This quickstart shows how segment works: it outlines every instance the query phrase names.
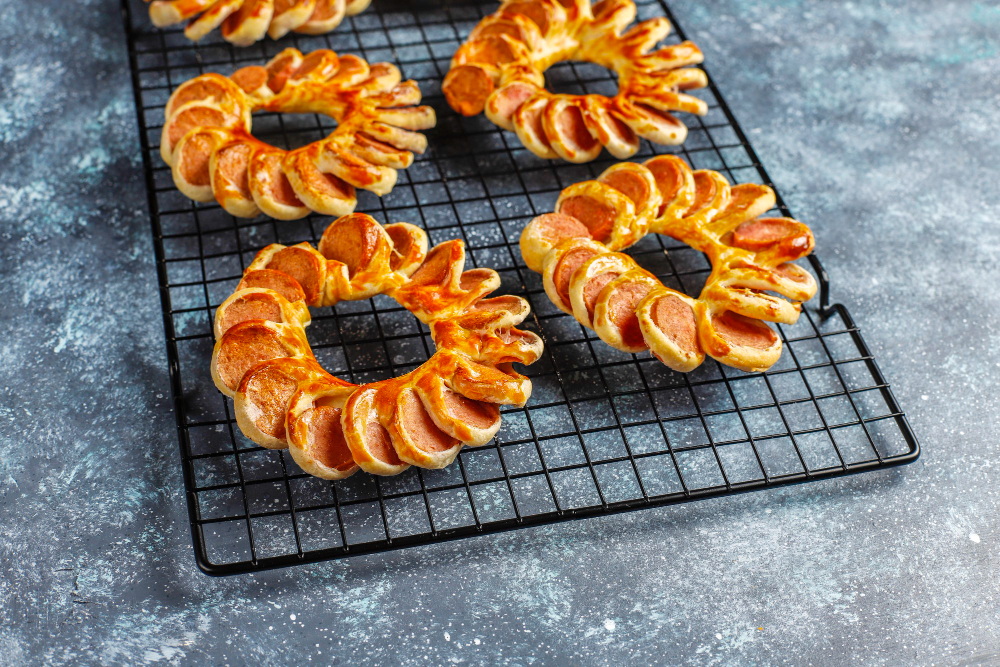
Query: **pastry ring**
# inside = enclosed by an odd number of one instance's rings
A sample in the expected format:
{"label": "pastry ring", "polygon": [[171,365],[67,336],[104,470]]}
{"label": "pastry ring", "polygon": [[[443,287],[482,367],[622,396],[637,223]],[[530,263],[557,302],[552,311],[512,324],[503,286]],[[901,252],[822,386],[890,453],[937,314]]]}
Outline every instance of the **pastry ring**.
{"label": "pastry ring", "polygon": [[338,27],[345,17],[358,14],[369,6],[372,0],[154,0],[149,8],[150,19],[155,26],[164,27],[190,20],[184,31],[185,36],[194,41],[199,40],[219,26],[224,39],[237,46],[248,46],[262,39],[265,34],[276,40],[291,31],[313,35],[327,33]]}
{"label": "pastry ring", "polygon": [[[538,216],[527,225],[519,239],[523,258],[529,268],[542,274],[545,291],[555,305],[592,329],[609,345],[626,352],[648,351],[672,369],[687,373],[701,364],[706,354],[722,363],[746,371],[764,371],[777,362],[783,349],[780,337],[765,321],[792,324],[799,318],[802,303],[816,294],[816,284],[812,275],[792,262],[811,253],[815,242],[809,227],[791,218],[759,218],[775,205],[775,194],[769,187],[755,184],[730,185],[722,175],[710,170],[693,171],[676,156],[661,155],[641,164],[622,162],[607,169],[597,180],[578,183],[563,190],[552,213]],[[636,243],[650,232],[668,235],[706,254],[713,268],[697,300],[667,287],[620,250]]]}
{"label": "pastry ring", "polygon": [[[689,66],[703,62],[702,52],[690,41],[650,51],[671,31],[670,22],[662,16],[644,21],[622,33],[637,15],[633,0],[603,0],[591,7],[590,0],[506,0],[496,12],[482,19],[455,54],[442,88],[451,107],[467,117],[484,112],[495,125],[515,132],[525,147],[539,157],[581,163],[595,159],[603,147],[620,160],[636,154],[640,136],[658,144],[675,145],[684,142],[688,128],[670,113],[680,111],[702,115],[708,112],[706,102],[682,92],[708,85],[704,71]],[[545,90],[544,70],[565,60],[587,61],[607,67],[618,75],[618,92],[615,96],[554,94]]]}
{"label": "pastry ring", "polygon": [[[172,167],[173,180],[181,193],[198,202],[217,200],[226,211],[237,217],[254,217],[261,213],[283,220],[300,218],[312,211],[337,217],[354,211],[356,203],[355,187],[385,195],[396,184],[397,170],[407,168],[428,144],[425,136],[415,131],[433,127],[436,122],[433,108],[418,105],[422,95],[414,80],[401,81],[399,69],[388,63],[369,64],[354,55],[339,56],[331,50],[317,50],[304,57],[298,50],[289,48],[276,55],[265,67],[253,66],[240,69],[228,77],[213,73],[204,74],[179,85],[166,104],[160,149],[163,160]],[[325,138],[289,152],[259,141],[251,133],[251,113],[257,110],[294,113],[320,113],[337,120],[337,127]]]}
{"label": "pastry ring", "polygon": [[[541,356],[543,342],[536,334],[514,328],[531,312],[527,302],[518,296],[486,297],[500,286],[499,274],[489,268],[464,270],[465,250],[461,240],[446,241],[428,251],[426,233],[407,222],[381,226],[368,215],[357,213],[338,218],[325,231],[317,249],[306,243],[288,247],[276,243],[263,248],[247,268],[235,292],[217,308],[214,324],[215,344],[210,368],[218,390],[234,399],[237,424],[247,437],[266,448],[288,448],[295,461],[308,473],[328,479],[341,479],[360,469],[379,475],[394,475],[411,466],[442,468],[452,462],[463,445],[485,445],[500,427],[499,404],[523,405],[530,396],[532,382],[512,369],[512,363],[531,364]],[[406,375],[359,386],[334,377],[319,367],[303,330],[310,322],[308,306],[331,306],[340,301],[366,299],[378,294],[390,296],[428,326],[437,349],[427,361]]]}

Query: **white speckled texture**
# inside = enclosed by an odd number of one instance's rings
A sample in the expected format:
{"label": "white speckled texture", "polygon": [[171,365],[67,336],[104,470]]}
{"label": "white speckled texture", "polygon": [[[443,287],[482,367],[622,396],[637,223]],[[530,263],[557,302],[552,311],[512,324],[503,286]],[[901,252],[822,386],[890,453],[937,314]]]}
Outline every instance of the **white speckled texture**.
{"label": "white speckled texture", "polygon": [[849,305],[924,446],[921,460],[901,469],[256,575],[211,579],[196,570],[186,516],[124,34],[116,0],[0,0],[0,466],[0,664],[269,664],[342,663],[603,664],[976,664],[1000,661],[997,632],[1000,559],[995,464],[1000,446],[997,335],[1000,306],[990,278],[1000,259],[1000,7],[996,3],[889,0],[881,3],[800,1],[677,0],[673,5],[792,210],[813,226],[838,299]]}

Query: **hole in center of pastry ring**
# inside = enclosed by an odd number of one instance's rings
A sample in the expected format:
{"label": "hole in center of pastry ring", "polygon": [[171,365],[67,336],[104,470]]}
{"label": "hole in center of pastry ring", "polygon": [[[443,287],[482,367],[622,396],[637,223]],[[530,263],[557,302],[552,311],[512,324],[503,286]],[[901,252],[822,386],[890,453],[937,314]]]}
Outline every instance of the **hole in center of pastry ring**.
{"label": "hole in center of pastry ring", "polygon": [[265,147],[286,152],[296,151],[324,138],[336,129],[338,124],[337,119],[321,115],[319,123],[311,112],[271,112],[263,110],[255,110],[252,115],[252,123],[253,137]]}
{"label": "hole in center of pastry ring", "polygon": [[[326,228],[316,247],[304,242],[290,247],[275,243],[260,250],[233,293],[216,309],[211,372],[218,389],[234,399],[237,424],[252,441],[269,448],[289,448],[294,459],[310,474],[337,480],[360,469],[375,474],[397,474],[411,465],[436,469],[450,464],[463,446],[480,446],[492,439],[500,425],[499,405],[521,405],[530,397],[531,382],[513,369],[512,363],[531,364],[540,357],[542,342],[536,334],[515,328],[530,312],[527,301],[517,296],[489,296],[501,283],[496,271],[485,268],[465,269],[465,248],[460,240],[447,241],[429,249],[425,232],[404,222],[382,226],[366,214],[350,214],[337,219]],[[355,308],[340,306],[336,315],[322,315],[323,324],[336,326],[343,355],[330,369],[348,374],[350,381],[336,377],[320,365],[304,331],[312,320],[309,307],[329,307],[376,297],[393,299],[402,309],[369,303]],[[418,327],[406,326],[411,316],[430,328],[433,352]]]}
{"label": "hole in center of pastry ring", "polygon": [[[673,113],[707,114],[707,103],[685,92],[707,86],[707,76],[694,66],[703,60],[700,50],[690,42],[658,46],[672,30],[665,17],[652,18],[628,28],[637,14],[633,0],[609,0],[592,5],[588,0],[507,0],[492,14],[482,19],[454,55],[442,89],[450,106],[464,116],[483,113],[498,126],[516,132],[523,145],[539,157],[581,163],[596,159],[603,147],[618,158],[628,158],[638,150],[640,137],[655,143],[674,145],[684,142],[688,129]],[[600,76],[600,67],[610,71],[615,77]]]}
{"label": "hole in center of pastry ring", "polygon": [[581,96],[590,93],[602,93],[609,97],[613,97],[618,91],[618,76],[615,71],[598,63],[587,60],[575,60],[555,63],[543,72],[544,80],[544,88],[553,95]]}
{"label": "hole in center of pastry ring", "polygon": [[428,140],[420,132],[436,125],[434,109],[420,105],[421,93],[415,81],[402,79],[399,69],[390,63],[369,63],[356,56],[322,49],[306,54],[287,48],[262,66],[246,66],[226,76],[211,72],[190,80],[175,89],[167,103],[160,147],[163,160],[171,167],[175,185],[189,198],[202,202],[214,201],[235,217],[254,217],[262,213],[277,219],[297,219],[312,211],[339,217],[355,210],[357,189],[366,189],[380,196],[390,192],[398,179],[397,171],[411,166],[415,154],[425,152]]}

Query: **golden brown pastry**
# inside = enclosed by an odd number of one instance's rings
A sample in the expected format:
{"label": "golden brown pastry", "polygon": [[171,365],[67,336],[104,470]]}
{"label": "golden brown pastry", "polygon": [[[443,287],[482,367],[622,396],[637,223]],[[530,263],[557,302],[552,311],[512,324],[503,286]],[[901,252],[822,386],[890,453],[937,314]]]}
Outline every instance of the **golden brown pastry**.
{"label": "golden brown pastry", "polygon": [[[308,473],[328,479],[341,479],[360,469],[378,475],[394,475],[413,465],[428,468],[447,467],[464,445],[480,446],[492,439],[500,425],[499,404],[523,405],[530,396],[532,382],[512,369],[512,363],[532,364],[543,352],[539,336],[514,328],[531,312],[525,299],[513,296],[488,297],[500,284],[499,276],[490,269],[464,270],[465,250],[461,241],[448,241],[428,250],[426,233],[407,222],[382,226],[365,213],[340,217],[325,230],[317,249],[306,243],[290,246],[273,244],[263,248],[247,268],[237,290],[217,308],[211,371],[217,388],[234,399],[238,426],[248,438],[267,448],[288,448],[295,461]],[[308,306],[331,306],[340,301],[365,299],[377,294],[388,294],[428,326],[438,351],[420,367],[400,377],[358,386],[333,377],[318,365],[303,331],[310,321]]]}
{"label": "golden brown pastry", "polygon": [[[540,157],[580,163],[595,159],[603,147],[620,160],[636,154],[639,136],[660,144],[675,145],[684,142],[688,128],[671,113],[677,111],[705,115],[708,106],[703,101],[683,92],[708,85],[704,71],[690,66],[702,63],[703,55],[694,43],[686,42],[653,50],[672,30],[669,22],[664,16],[646,20],[624,31],[637,15],[633,0],[603,0],[592,5],[590,0],[506,0],[497,11],[481,20],[454,56],[442,89],[451,107],[467,117],[484,112],[497,126],[516,132],[524,146]],[[544,70],[565,60],[586,61],[601,65],[617,73],[619,90],[615,96],[552,94],[545,89]]]}
{"label": "golden brown pastry", "polygon": [[[162,159],[171,166],[175,185],[189,198],[206,203],[215,199],[230,215],[253,218],[262,212],[276,219],[297,219],[312,211],[337,216],[352,212],[356,205],[355,187],[385,195],[396,183],[398,169],[406,169],[426,147],[426,138],[417,131],[435,126],[435,113],[429,106],[419,106],[422,94],[414,81],[401,81],[400,70],[388,63],[369,64],[355,56],[320,49],[305,56],[295,49],[285,49],[263,67],[244,67],[228,77],[210,72],[185,82],[174,91],[166,106],[160,147]],[[251,112],[321,113],[337,120],[337,127],[324,139],[291,151],[275,148],[252,137]]]}
{"label": "golden brown pastry", "polygon": [[267,35],[276,40],[292,31],[313,35],[327,33],[338,27],[345,17],[355,15],[365,10],[372,0],[151,0],[144,0],[150,4],[149,11],[150,19],[155,26],[164,27],[188,21],[183,34],[195,42],[220,27],[224,39],[237,46],[249,46]]}
{"label": "golden brown pastry", "polygon": [[[810,254],[815,243],[808,226],[788,218],[760,218],[776,204],[772,189],[751,183],[731,186],[721,174],[706,170],[693,171],[678,157],[662,155],[641,164],[621,163],[608,168],[597,180],[573,184],[561,193],[554,212],[537,217],[526,226],[519,241],[527,267],[542,274],[545,291],[555,305],[598,333],[604,342],[628,353],[646,350],[675,371],[689,372],[701,364],[706,354],[724,364],[748,371],[764,371],[777,361],[783,348],[778,334],[764,322],[796,323],[803,303],[814,295],[817,287],[811,274],[791,262]],[[668,235],[706,254],[713,268],[697,300],[666,287],[622,251],[650,232]]]}

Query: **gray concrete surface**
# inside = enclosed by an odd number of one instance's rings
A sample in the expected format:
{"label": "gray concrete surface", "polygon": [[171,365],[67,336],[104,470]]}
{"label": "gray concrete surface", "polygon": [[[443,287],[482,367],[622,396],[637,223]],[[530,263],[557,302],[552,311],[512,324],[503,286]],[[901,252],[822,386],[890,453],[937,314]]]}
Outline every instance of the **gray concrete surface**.
{"label": "gray concrete surface", "polygon": [[996,472],[1000,304],[993,281],[1000,249],[1000,4],[903,0],[872,2],[677,0],[672,4],[793,211],[812,224],[838,299],[849,305],[925,448],[919,462],[900,469],[368,557],[216,580],[197,571],[190,544],[124,33],[115,0],[40,1],[0,0],[0,376],[0,664],[553,664],[984,664],[1000,662]]}

